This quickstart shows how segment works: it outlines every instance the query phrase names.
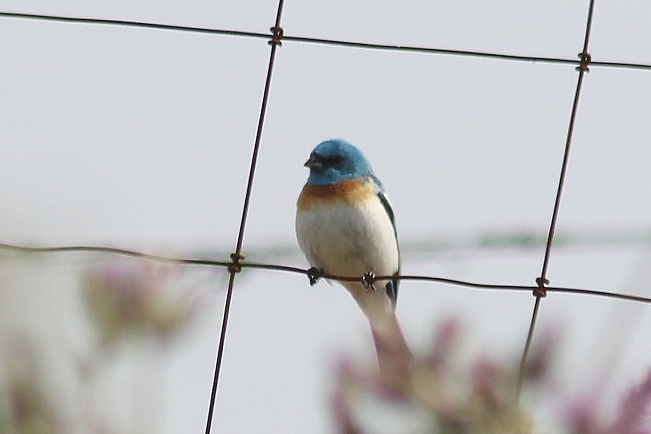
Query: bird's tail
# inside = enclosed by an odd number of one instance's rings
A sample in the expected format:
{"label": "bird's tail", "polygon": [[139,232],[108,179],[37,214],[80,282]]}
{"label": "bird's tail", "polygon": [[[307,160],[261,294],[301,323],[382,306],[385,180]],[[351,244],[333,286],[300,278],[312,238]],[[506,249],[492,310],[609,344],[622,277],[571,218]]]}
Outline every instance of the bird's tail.
{"label": "bird's tail", "polygon": [[369,321],[377,354],[379,367],[383,378],[393,381],[404,377],[413,359],[413,356],[405,339],[397,319],[394,306],[387,297],[377,292],[365,289],[363,293],[350,291]]}
{"label": "bird's tail", "polygon": [[413,360],[413,356],[408,346],[400,327],[394,312],[385,313],[385,318],[369,318],[372,333],[377,355],[380,373],[383,378],[391,382],[398,382],[406,375]]}

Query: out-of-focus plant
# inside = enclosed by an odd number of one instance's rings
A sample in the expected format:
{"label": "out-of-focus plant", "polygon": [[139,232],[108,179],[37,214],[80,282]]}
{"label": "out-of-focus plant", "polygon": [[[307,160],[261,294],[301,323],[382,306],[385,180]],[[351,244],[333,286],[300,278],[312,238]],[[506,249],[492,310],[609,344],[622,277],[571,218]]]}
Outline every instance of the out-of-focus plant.
{"label": "out-of-focus plant", "polygon": [[132,422],[129,432],[155,431],[162,419],[154,415],[161,415],[164,377],[163,356],[162,350],[168,349],[174,337],[179,336],[198,315],[201,310],[209,305],[206,288],[196,279],[202,277],[201,273],[192,272],[186,267],[154,263],[144,260],[115,260],[100,263],[86,270],[82,279],[81,296],[87,311],[87,316],[95,327],[98,338],[95,345],[91,345],[88,356],[79,360],[80,374],[87,399],[87,419],[98,427],[105,427],[109,425],[99,414],[102,406],[98,388],[100,378],[106,374],[107,353],[116,356],[121,349],[137,354],[147,362],[134,365],[134,378],[138,378],[139,387],[133,389],[133,412],[138,415]]}
{"label": "out-of-focus plant", "polygon": [[177,267],[155,264],[145,261],[114,261],[99,264],[88,270],[83,278],[82,295],[90,319],[96,326],[102,343],[109,346],[123,339],[134,337],[149,338],[166,341],[182,330],[195,317],[198,310],[205,304],[203,298],[196,292],[188,290],[182,282],[185,272]]}
{"label": "out-of-focus plant", "polygon": [[[343,359],[336,368],[338,381],[333,400],[334,414],[339,431],[346,434],[433,433],[536,433],[532,413],[517,406],[516,395],[518,377],[517,369],[509,363],[497,363],[482,355],[470,364],[460,356],[460,322],[450,320],[440,327],[429,353],[423,356],[394,361],[396,369],[384,371],[382,376],[376,368],[364,367]],[[603,426],[595,415],[596,407],[583,404],[575,404],[569,401],[566,407],[573,410],[558,415],[558,424],[566,433],[581,434],[639,434],[651,432],[651,372],[642,385],[633,389],[623,403],[619,417],[611,426]],[[557,339],[551,333],[530,353],[529,366],[524,375],[524,386],[544,385],[552,381],[549,367]],[[386,372],[391,372],[391,378],[386,378]]]}
{"label": "out-of-focus plant", "polygon": [[620,405],[619,413],[613,423],[609,426],[603,426],[596,403],[598,400],[594,397],[578,400],[569,405],[565,417],[569,431],[573,434],[646,434],[651,433],[651,370],[641,384],[631,389]]}
{"label": "out-of-focus plant", "polygon": [[62,423],[59,416],[43,392],[46,382],[43,377],[42,368],[39,364],[39,359],[34,353],[33,349],[24,344],[11,345],[4,349],[0,372],[0,432],[7,434],[45,434],[62,432]]}
{"label": "out-of-focus plant", "polygon": [[[173,338],[181,335],[214,300],[214,271],[193,269],[130,258],[100,262],[84,269],[79,286],[84,315],[66,317],[60,324],[66,325],[53,333],[32,333],[29,321],[12,323],[0,332],[0,434],[42,434],[72,432],[110,433],[125,432],[156,432],[163,422],[165,382],[165,350],[172,348]],[[71,333],[71,341],[66,340],[69,332],[76,327],[87,328],[90,321],[96,334]],[[61,336],[61,341],[51,346],[40,336]],[[126,360],[131,370],[117,372],[108,366],[123,364]],[[132,419],[113,416],[120,414],[134,414]],[[12,295],[21,293],[11,286]],[[52,312],[53,318],[65,312]],[[24,311],[26,317],[36,314]],[[66,391],[65,400],[61,394],[62,390]],[[73,294],[75,288],[67,288]],[[123,395],[125,399],[113,399]]]}
{"label": "out-of-focus plant", "polygon": [[458,360],[459,322],[448,322],[440,328],[431,351],[428,355],[407,360],[394,360],[397,365],[406,368],[391,370],[393,378],[387,378],[376,371],[357,367],[349,362],[341,363],[338,369],[339,385],[334,399],[335,411],[340,431],[346,433],[450,433],[488,432],[517,433],[530,432],[532,424],[528,415],[513,405],[514,400],[513,375],[498,365],[481,358],[468,373],[456,368],[465,364]]}

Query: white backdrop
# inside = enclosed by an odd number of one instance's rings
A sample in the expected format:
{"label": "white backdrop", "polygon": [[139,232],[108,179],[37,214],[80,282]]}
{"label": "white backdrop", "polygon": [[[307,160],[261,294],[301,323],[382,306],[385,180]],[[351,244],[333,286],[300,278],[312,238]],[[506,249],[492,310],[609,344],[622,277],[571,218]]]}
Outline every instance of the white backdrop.
{"label": "white backdrop", "polygon": [[[128,247],[186,256],[216,251],[223,260],[234,249],[269,52],[266,40],[135,28],[0,18],[0,242],[42,245],[98,244]],[[456,249],[425,251],[409,247],[427,241],[474,239],[486,233],[547,235],[577,75],[573,65],[504,61],[454,56],[364,50],[284,41],[278,52],[243,251],[246,258],[304,266],[293,237],[295,199],[308,173],[302,166],[312,147],[326,138],[345,138],[364,150],[391,196],[403,249],[403,272],[494,283],[531,285],[540,273],[544,248]],[[311,289],[303,275],[247,270],[237,278],[216,407],[215,432],[328,432],[333,429],[329,405],[334,363],[342,352],[372,362],[372,348],[363,316],[343,289],[322,283]],[[575,59],[582,46],[588,2],[376,2],[286,2],[281,25],[289,35]],[[650,71],[592,67],[585,78],[558,227],[559,234],[647,233],[651,225],[650,193],[651,79]],[[203,432],[226,285],[222,270],[208,274],[209,304],[189,330],[154,357],[143,351],[125,351],[105,368],[95,399],[102,403],[100,412],[118,431]],[[612,412],[626,390],[642,379],[651,364],[650,307],[602,298],[552,294],[543,301],[537,330],[559,326],[563,332],[555,371],[560,404],[602,382],[606,391],[601,407]],[[11,257],[0,275],[4,330],[31,330],[41,359],[50,371],[52,395],[79,393],[68,358],[82,352],[90,331],[77,296],[77,278],[95,256],[77,254],[43,258]],[[403,282],[397,313],[414,348],[426,348],[438,322],[459,314],[466,325],[469,349],[507,360],[518,359],[525,340],[534,299],[529,293],[486,292],[425,283]],[[2,0],[0,10],[267,32],[275,19],[276,1],[198,2],[164,1],[98,2]],[[648,236],[645,243],[570,245],[553,249],[548,276],[552,284],[649,295]],[[593,59],[651,64],[651,9],[643,1],[597,2],[589,51]],[[150,412],[143,425],[135,424],[130,403],[151,386],[157,393],[141,411]],[[539,409],[542,428],[550,424],[545,399],[525,394],[525,402]],[[56,403],[72,420],[79,410],[72,400]],[[284,248],[282,256],[262,254],[276,247]]]}

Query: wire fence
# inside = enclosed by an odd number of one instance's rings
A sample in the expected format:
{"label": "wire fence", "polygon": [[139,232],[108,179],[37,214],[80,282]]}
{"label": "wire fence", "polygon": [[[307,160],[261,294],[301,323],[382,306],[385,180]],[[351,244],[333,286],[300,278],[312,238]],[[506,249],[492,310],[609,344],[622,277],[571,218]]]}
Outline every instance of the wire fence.
{"label": "wire fence", "polygon": [[[234,262],[203,259],[183,258],[146,253],[141,251],[110,247],[92,246],[32,247],[12,244],[0,243],[0,249],[26,253],[49,254],[77,252],[100,253],[137,258],[169,264],[212,267],[232,268]],[[461,287],[489,290],[536,291],[539,287],[535,285],[514,285],[494,283],[485,283],[423,275],[400,275],[396,276],[376,276],[375,280],[386,280],[390,278],[399,280],[432,282]],[[651,297],[647,297],[630,294],[618,293],[590,288],[565,287],[545,286],[546,292],[572,293],[605,297],[645,303],[651,303]],[[278,264],[245,261],[237,264],[238,269],[261,269],[299,274],[310,277],[314,271],[309,269]],[[331,280],[342,281],[362,281],[363,277],[353,276],[343,276],[325,273],[321,273],[317,277]]]}
{"label": "wire fence", "polygon": [[[580,66],[581,62],[580,55],[578,60],[558,57],[530,56],[490,52],[480,51],[460,50],[408,45],[395,45],[302,36],[282,34],[281,41],[328,45],[377,50],[412,52],[430,54],[446,55],[526,62],[565,64]],[[4,12],[0,12],[0,17],[26,19],[85,24],[91,24],[154,29],[171,31],[208,34],[262,39],[269,40],[271,36],[267,33],[252,32],[233,30],[164,24],[147,22],[74,17],[62,16]],[[594,60],[590,60],[590,66],[623,69],[630,69],[651,70],[651,64]]]}
{"label": "wire fence", "polygon": [[[65,252],[98,252],[176,264],[227,268],[229,272],[228,286],[211,392],[205,432],[210,434],[225,344],[231,303],[236,276],[244,268],[269,270],[302,274],[313,278],[313,270],[279,264],[247,262],[242,254],[243,240],[254,181],[272,77],[276,52],[283,42],[332,45],[360,49],[413,52],[427,54],[475,57],[486,59],[575,65],[578,74],[566,136],[564,151],[545,247],[540,275],[535,280],[537,285],[509,285],[482,283],[422,275],[406,275],[396,276],[401,280],[424,281],[487,290],[531,291],[535,297],[530,324],[520,362],[516,396],[519,395],[542,300],[548,292],[559,292],[606,297],[643,303],[651,303],[651,298],[590,288],[558,287],[550,286],[547,274],[567,172],[574,129],[584,77],[591,67],[626,69],[651,70],[651,64],[593,60],[589,52],[594,0],[590,0],[585,25],[583,45],[577,59],[519,55],[413,46],[379,44],[364,42],[317,38],[284,34],[281,24],[284,1],[279,0],[274,23],[269,34],[242,31],[130,21],[4,12],[0,12],[0,17],[18,19],[23,19],[98,25],[121,26],[183,32],[200,33],[247,38],[259,38],[268,40],[270,51],[267,72],[248,175],[235,249],[228,261],[221,261],[161,256],[143,252],[118,248],[94,246],[31,247],[0,243],[0,249],[24,252],[50,254]],[[318,277],[341,281],[362,281],[365,276],[341,276],[321,273]],[[376,276],[379,280],[397,277],[393,276]]]}

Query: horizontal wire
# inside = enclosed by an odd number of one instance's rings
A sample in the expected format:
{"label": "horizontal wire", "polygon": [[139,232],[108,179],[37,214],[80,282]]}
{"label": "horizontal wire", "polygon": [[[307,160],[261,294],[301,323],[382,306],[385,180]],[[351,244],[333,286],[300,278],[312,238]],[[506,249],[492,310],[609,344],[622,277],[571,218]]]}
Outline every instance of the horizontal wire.
{"label": "horizontal wire", "polygon": [[[370,43],[340,40],[308,37],[292,36],[285,35],[284,40],[301,42],[323,44],[359,48],[393,51],[418,52],[424,53],[472,57],[477,57],[527,62],[553,63],[562,64],[580,65],[581,60],[554,57],[517,55],[489,52],[436,48],[417,46]],[[590,66],[598,66],[618,68],[651,69],[651,64],[605,61],[600,61],[592,60]]]}
{"label": "horizontal wire", "polygon": [[87,252],[102,253],[141,258],[161,262],[185,265],[221,266],[226,267],[230,266],[233,262],[195,259],[176,258],[120,248],[97,246],[67,246],[45,247],[32,247],[0,243],[0,249],[10,250],[28,253],[51,253],[74,252]]}
{"label": "horizontal wire", "polygon": [[20,13],[0,12],[0,17],[41,20],[48,21],[74,23],[95,24],[154,29],[184,32],[213,34],[260,38],[268,38],[271,36],[267,33],[263,33],[210,28],[153,23],[136,21],[71,17],[50,15]]}
{"label": "horizontal wire", "polygon": [[[295,42],[389,51],[414,52],[470,57],[474,57],[537,63],[552,63],[559,64],[580,65],[582,60],[553,57],[516,55],[490,52],[434,48],[417,46],[371,43],[312,37],[294,36],[284,34],[281,40]],[[188,26],[164,24],[135,21],[88,18],[82,18],[37,14],[0,12],[0,17],[10,18],[43,20],[61,22],[109,25],[186,32],[270,39],[273,35],[266,33]],[[592,59],[589,66],[596,66],[616,68],[651,70],[651,64],[607,61],[599,61]]]}
{"label": "horizontal wire", "polygon": [[[0,243],[0,249],[29,253],[91,252],[134,257],[160,262],[182,265],[230,267],[233,263],[229,261],[221,261],[185,258],[178,258],[119,248],[96,246],[68,246],[46,247],[31,247],[4,243]],[[466,287],[476,289],[523,291],[534,291],[538,286],[525,285],[490,284],[430,276],[410,275],[375,276],[375,280],[388,280],[395,279],[402,280],[434,282],[454,286]],[[606,297],[651,304],[651,298],[647,297],[596,290],[566,287],[550,287],[545,288],[548,292],[571,293]],[[261,269],[310,275],[311,270],[299,267],[275,264],[248,262],[238,262],[241,268]],[[364,277],[334,275],[325,273],[319,276],[325,279],[346,282],[363,281]]]}

